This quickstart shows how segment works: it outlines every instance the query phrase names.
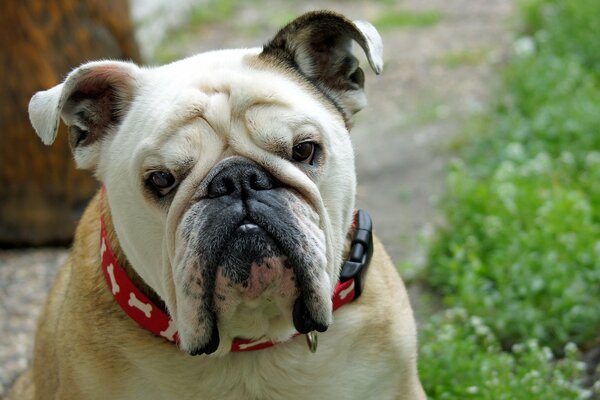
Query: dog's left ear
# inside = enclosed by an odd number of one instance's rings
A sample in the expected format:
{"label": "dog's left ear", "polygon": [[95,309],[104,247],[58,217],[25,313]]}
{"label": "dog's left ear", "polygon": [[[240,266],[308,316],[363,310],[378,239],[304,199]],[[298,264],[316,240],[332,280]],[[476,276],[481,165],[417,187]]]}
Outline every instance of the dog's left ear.
{"label": "dog's left ear", "polygon": [[336,13],[328,11],[306,13],[282,28],[278,33],[263,49],[261,57],[275,57],[297,70],[324,93],[343,113],[346,120],[366,105],[366,98],[364,94],[364,74],[352,52],[352,41],[356,41],[365,52],[370,65],[376,74],[381,73],[383,68],[383,45],[380,35],[370,23],[363,21],[351,21]]}
{"label": "dog's left ear", "polygon": [[32,125],[44,144],[51,145],[56,137],[61,117],[69,129],[69,141],[78,168],[93,169],[97,164],[98,157],[102,143],[114,134],[117,127],[127,112],[135,94],[140,69],[134,63],[114,61],[100,61],[86,63],[72,71],[66,78],[64,82],[48,90],[37,92],[32,98],[29,104],[29,114]]}

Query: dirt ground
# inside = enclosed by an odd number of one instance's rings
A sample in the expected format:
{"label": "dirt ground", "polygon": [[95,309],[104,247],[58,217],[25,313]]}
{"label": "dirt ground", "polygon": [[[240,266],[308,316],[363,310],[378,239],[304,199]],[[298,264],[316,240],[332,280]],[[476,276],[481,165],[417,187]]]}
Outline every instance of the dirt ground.
{"label": "dirt ground", "polygon": [[[435,206],[444,190],[445,167],[451,155],[449,144],[460,135],[469,116],[485,109],[495,82],[496,67],[505,57],[511,44],[510,19],[513,3],[507,0],[406,0],[396,4],[392,1],[366,2],[353,1],[305,2],[283,7],[274,0],[257,0],[228,10],[226,15],[213,15],[214,22],[206,22],[200,14],[191,25],[182,24],[160,47],[157,58],[162,60],[217,48],[259,46],[269,39],[284,22],[304,11],[326,8],[341,12],[353,19],[379,21],[385,48],[385,68],[381,76],[366,72],[366,89],[370,105],[359,114],[351,134],[356,150],[358,181],[358,206],[370,211],[375,228],[392,257],[406,275],[423,265],[427,242],[440,218]],[[25,368],[31,355],[35,322],[58,265],[67,257],[65,249],[43,249],[39,250],[0,251],[0,398],[19,372]],[[411,293],[419,320],[427,319],[426,308],[421,305],[419,288],[413,287]]]}

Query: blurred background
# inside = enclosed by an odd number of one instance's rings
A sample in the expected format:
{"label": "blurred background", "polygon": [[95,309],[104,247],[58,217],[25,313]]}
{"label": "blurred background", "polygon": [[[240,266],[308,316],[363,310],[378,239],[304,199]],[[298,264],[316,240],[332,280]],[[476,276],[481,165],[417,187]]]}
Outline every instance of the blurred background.
{"label": "blurred background", "polygon": [[57,85],[71,69],[86,61],[105,58],[130,60],[147,65],[158,65],[211,49],[262,46],[286,23],[307,10],[329,9],[373,23],[383,36],[385,68],[380,77],[365,69],[369,107],[358,114],[351,136],[357,153],[358,205],[371,213],[376,229],[408,285],[421,334],[421,375],[430,398],[543,399],[595,398],[600,390],[596,370],[600,356],[600,142],[598,128],[600,121],[600,6],[596,0],[573,2],[553,0],[403,0],[296,2],[223,0],[130,0],[30,0],[0,3],[0,87],[0,304],[0,399],[31,359],[35,322],[59,265],[65,260],[76,222],[98,185],[88,173],[75,170],[63,130],[52,147],[44,147],[29,125],[26,106],[33,93]]}

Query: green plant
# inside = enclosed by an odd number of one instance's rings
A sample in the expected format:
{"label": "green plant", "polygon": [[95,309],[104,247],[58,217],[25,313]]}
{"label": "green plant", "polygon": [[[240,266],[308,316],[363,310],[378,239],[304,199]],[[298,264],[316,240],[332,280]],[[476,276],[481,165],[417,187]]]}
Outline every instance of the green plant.
{"label": "green plant", "polygon": [[585,365],[579,361],[580,354],[575,344],[568,344],[565,348],[565,358],[555,361],[551,349],[539,345],[536,339],[514,345],[512,353],[504,352],[492,331],[479,317],[469,316],[464,309],[451,309],[433,318],[423,330],[419,361],[421,378],[429,399],[436,400],[463,400],[467,399],[504,400],[589,399],[593,391],[581,387]]}
{"label": "green plant", "polygon": [[452,52],[445,54],[440,60],[441,63],[451,68],[458,68],[456,67],[475,65],[482,63],[490,54],[490,50],[486,48],[481,48],[477,49],[471,49]]}
{"label": "green plant", "polygon": [[574,57],[585,66],[596,73],[600,73],[600,42],[597,37],[600,30],[600,3],[593,0],[567,1],[561,0],[522,0],[520,5],[523,18],[524,32],[535,37],[539,46],[551,48],[552,52],[560,57]]}
{"label": "green plant", "polygon": [[203,25],[221,22],[231,17],[236,7],[239,3],[237,0],[208,0],[203,4],[194,8],[191,13],[190,20],[193,25]]}
{"label": "green plant", "polygon": [[382,30],[401,27],[427,27],[435,25],[440,22],[442,18],[442,14],[438,11],[433,10],[425,11],[390,10],[388,9],[372,23],[379,29]]}
{"label": "green plant", "polygon": [[[597,73],[588,62],[595,55],[565,53],[566,45],[561,41],[548,40],[538,43],[535,53],[515,58],[504,72],[503,89],[496,107],[481,125],[482,133],[465,146],[459,159],[453,163],[448,180],[448,196],[445,207],[448,223],[431,251],[426,274],[431,284],[443,293],[447,305],[464,307],[471,313],[483,316],[505,347],[533,336],[559,353],[567,341],[590,347],[600,331],[600,313],[596,312],[600,299],[600,105],[600,87]],[[574,29],[571,13],[550,19],[556,24],[562,23]],[[549,17],[540,17],[540,30],[562,32],[562,28],[544,25]],[[596,8],[600,16],[600,2],[582,1],[582,9]],[[539,8],[553,2],[537,1]],[[572,38],[580,38],[576,31]],[[596,50],[590,45],[589,53]]]}
{"label": "green plant", "polygon": [[[521,161],[506,159],[492,170],[489,176],[479,177],[464,163],[456,162],[449,177],[450,200],[446,208],[450,226],[442,236],[431,256],[428,272],[430,282],[444,292],[446,304],[462,306],[477,314],[483,315],[507,346],[532,335],[555,348],[560,348],[568,339],[584,345],[596,337],[600,324],[600,317],[596,306],[600,300],[597,289],[600,285],[600,227],[594,215],[594,200],[583,190],[586,184],[590,187],[596,186],[600,175],[600,153],[589,153],[587,159],[587,170],[579,175],[569,152],[556,161],[543,152]],[[521,153],[524,149],[517,143],[508,143],[505,152]]]}
{"label": "green plant", "polygon": [[435,318],[423,330],[420,366],[422,378],[429,396],[434,399],[581,399],[600,396],[600,381],[587,390],[583,388],[583,366],[577,346],[586,349],[597,345],[600,329],[600,179],[600,46],[598,39],[600,6],[598,1],[523,0],[521,4],[525,37],[521,39],[522,48],[504,70],[501,90],[491,111],[476,122],[480,133],[465,136],[460,144],[460,155],[451,165],[448,177],[448,193],[444,207],[447,223],[432,246],[423,278],[442,295],[445,305],[459,307]]}

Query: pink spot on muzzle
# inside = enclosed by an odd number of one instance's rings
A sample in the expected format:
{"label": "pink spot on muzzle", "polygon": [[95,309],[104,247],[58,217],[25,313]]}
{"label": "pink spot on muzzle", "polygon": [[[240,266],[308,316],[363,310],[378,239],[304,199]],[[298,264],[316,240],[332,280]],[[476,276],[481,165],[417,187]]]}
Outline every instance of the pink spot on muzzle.
{"label": "pink spot on muzzle", "polygon": [[281,285],[284,272],[284,267],[280,257],[275,257],[273,258],[265,258],[262,263],[252,263],[250,270],[250,275],[246,285],[239,285],[238,289],[242,297],[252,300],[257,298],[271,287]]}

